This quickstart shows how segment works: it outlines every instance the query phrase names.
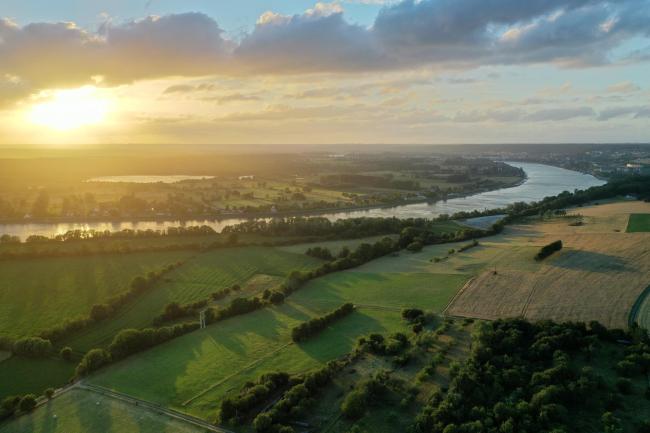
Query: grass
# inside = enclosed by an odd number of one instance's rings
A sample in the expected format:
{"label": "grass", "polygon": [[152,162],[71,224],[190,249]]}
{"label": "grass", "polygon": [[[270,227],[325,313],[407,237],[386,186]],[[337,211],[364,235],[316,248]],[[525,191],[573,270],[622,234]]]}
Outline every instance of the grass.
{"label": "grass", "polygon": [[177,261],[186,259],[193,253],[185,251],[141,253],[123,255],[115,254],[95,256],[87,256],[0,261],[0,335],[7,335],[15,337],[35,334],[42,330],[60,323],[63,318],[71,318],[88,314],[93,304],[100,303],[111,296],[125,291],[133,278]]}
{"label": "grass", "polygon": [[66,343],[78,351],[86,351],[94,347],[107,346],[118,331],[127,328],[140,328],[151,326],[153,318],[162,312],[165,306],[171,302],[188,303],[207,298],[212,292],[237,284],[245,287],[248,282],[254,287],[259,280],[259,273],[274,277],[283,277],[295,269],[304,269],[319,265],[320,261],[304,255],[295,254],[264,247],[240,247],[214,250],[195,256],[181,267],[168,274],[166,280],[140,297],[110,321],[103,322],[74,336]]}
{"label": "grass", "polygon": [[98,394],[92,391],[75,388],[68,391],[34,410],[33,412],[0,425],[0,433],[71,433],[75,432],[92,433],[202,433],[206,430],[192,425],[116,399]]}
{"label": "grass", "polygon": [[642,232],[650,232],[650,214],[631,214],[628,223],[626,231],[629,233]]}
{"label": "grass", "polygon": [[[118,363],[90,379],[94,383],[161,404],[188,411],[198,416],[209,418],[215,415],[218,403],[223,396],[264,372],[280,370],[295,373],[307,371],[350,351],[359,336],[372,332],[388,333],[406,329],[401,317],[401,309],[409,305],[440,312],[467,277],[461,274],[441,275],[422,273],[365,273],[348,271],[328,275],[311,282],[288,298],[285,304],[230,319],[184,336]],[[352,302],[358,305],[358,311],[339,321],[307,342],[296,345],[290,340],[290,330],[300,322],[318,316],[345,302]]]}
{"label": "grass", "polygon": [[59,387],[66,383],[74,374],[75,364],[58,359],[35,359],[17,356],[13,356],[0,362],[0,400],[5,397],[11,395],[20,395],[30,393],[40,395],[43,391],[49,387]]}
{"label": "grass", "polygon": [[401,322],[398,312],[361,310],[334,324],[330,328],[304,344],[296,345],[291,342],[290,329],[303,321],[323,313],[327,308],[318,310],[306,308],[298,303],[290,302],[278,307],[269,308],[212,325],[201,331],[197,331],[132,357],[110,367],[89,379],[93,383],[151,401],[183,410],[205,418],[213,416],[220,400],[229,390],[240,387],[245,381],[256,377],[263,372],[279,370],[296,373],[314,368],[349,351],[357,336],[370,332],[381,332],[400,328]]}
{"label": "grass", "polygon": [[388,307],[397,310],[407,307],[416,307],[431,311],[441,311],[456,292],[464,283],[468,277],[462,274],[397,273],[374,273],[355,271],[348,271],[331,274],[325,277],[312,281],[302,290],[292,295],[292,300],[307,305],[329,304],[330,308],[346,302],[351,302],[364,306]]}

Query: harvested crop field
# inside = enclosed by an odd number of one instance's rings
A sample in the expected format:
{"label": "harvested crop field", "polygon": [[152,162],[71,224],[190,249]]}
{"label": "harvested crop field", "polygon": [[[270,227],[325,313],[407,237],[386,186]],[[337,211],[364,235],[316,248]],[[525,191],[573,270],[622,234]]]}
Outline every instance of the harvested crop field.
{"label": "harvested crop field", "polygon": [[[581,214],[592,219],[583,226],[568,226],[570,218],[562,218],[551,221],[515,226],[511,230],[518,231],[539,247],[558,239],[563,241],[564,249],[532,268],[522,269],[510,267],[484,270],[465,286],[447,310],[450,315],[493,319],[505,317],[522,317],[532,320],[544,319],[582,321],[597,320],[609,327],[627,327],[629,313],[636,300],[650,282],[650,234],[640,233],[623,233],[619,230],[609,230],[627,205],[636,210],[641,202],[622,202],[579,209]],[[591,226],[591,233],[584,229]]]}

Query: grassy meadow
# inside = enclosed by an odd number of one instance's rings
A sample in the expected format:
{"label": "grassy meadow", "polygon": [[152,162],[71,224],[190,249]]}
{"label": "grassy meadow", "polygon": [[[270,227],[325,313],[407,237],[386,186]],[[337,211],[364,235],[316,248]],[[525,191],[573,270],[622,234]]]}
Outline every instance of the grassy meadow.
{"label": "grassy meadow", "polygon": [[23,395],[29,393],[40,394],[46,389],[50,387],[56,388],[61,386],[70,380],[74,374],[76,363],[64,361],[60,359],[40,358],[29,358],[15,355],[0,362],[0,400],[7,396],[16,395]]}
{"label": "grassy meadow", "polygon": [[[358,337],[374,331],[385,334],[405,329],[406,325],[400,315],[403,307],[418,307],[440,312],[467,278],[464,274],[392,273],[380,273],[345,271],[324,276],[310,282],[289,297],[283,305],[268,308],[211,325],[205,330],[197,331],[127,359],[109,368],[90,379],[93,383],[190,412],[201,417],[213,416],[219,400],[230,390],[239,388],[244,382],[255,378],[264,372],[281,370],[293,373],[303,372],[317,367],[350,351]],[[302,322],[330,311],[346,302],[353,302],[359,307],[353,314],[331,325],[327,330],[300,344],[293,344],[290,337],[291,328]]]}
{"label": "grassy meadow", "polygon": [[165,306],[171,302],[188,303],[208,298],[215,291],[237,284],[245,288],[249,286],[253,290],[260,281],[261,275],[282,278],[295,269],[305,269],[316,266],[322,262],[309,256],[281,251],[267,247],[239,247],[212,250],[195,256],[179,268],[166,275],[165,279],[119,312],[117,316],[72,336],[66,343],[78,351],[86,351],[92,348],[108,345],[116,333],[125,328],[141,328],[151,326],[153,318],[162,312]]}
{"label": "grassy meadow", "polygon": [[64,319],[87,315],[92,305],[103,302],[108,298],[127,290],[132,279],[147,272],[161,269],[166,265],[189,258],[194,253],[186,251],[175,251],[171,252],[159,252],[66,257],[60,258],[41,258],[0,261],[0,334],[15,337],[33,335],[49,327],[57,325]]}
{"label": "grassy meadow", "polygon": [[30,413],[0,425],[0,433],[70,433],[74,432],[93,433],[123,433],[127,432],[150,433],[204,433],[206,430],[193,425],[150,410],[138,407],[126,402],[83,389],[76,388],[68,391],[39,407]]}

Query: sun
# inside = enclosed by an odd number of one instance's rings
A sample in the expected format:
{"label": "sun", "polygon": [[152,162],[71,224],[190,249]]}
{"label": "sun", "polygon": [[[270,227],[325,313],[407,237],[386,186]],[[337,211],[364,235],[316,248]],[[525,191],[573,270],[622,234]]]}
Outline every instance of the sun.
{"label": "sun", "polygon": [[105,120],[109,109],[109,101],[99,95],[98,89],[93,86],[86,86],[78,89],[55,91],[47,96],[47,100],[33,106],[29,114],[29,120],[34,124],[45,126],[58,131],[68,131],[90,125],[100,124]]}

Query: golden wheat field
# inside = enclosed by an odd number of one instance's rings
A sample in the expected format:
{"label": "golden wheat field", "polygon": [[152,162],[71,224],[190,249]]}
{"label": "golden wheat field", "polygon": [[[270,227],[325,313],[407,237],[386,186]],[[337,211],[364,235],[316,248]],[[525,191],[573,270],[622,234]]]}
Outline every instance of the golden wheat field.
{"label": "golden wheat field", "polygon": [[[511,228],[513,242],[527,239],[529,245],[541,246],[559,239],[564,243],[564,249],[535,266],[521,268],[517,266],[486,267],[467,283],[448,308],[447,313],[451,315],[492,319],[506,317],[522,317],[532,320],[546,319],[580,321],[597,320],[609,327],[626,327],[629,313],[636,299],[650,283],[650,233],[625,233],[625,227],[630,213],[650,212],[650,204],[630,201],[604,204],[574,209],[571,213],[582,215],[583,226],[570,226],[571,218],[555,218],[549,221],[518,225]],[[513,250],[512,264],[533,261],[533,252],[521,257],[521,251]]]}

